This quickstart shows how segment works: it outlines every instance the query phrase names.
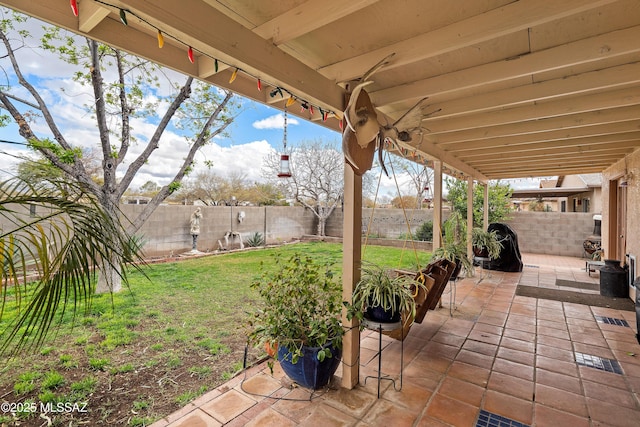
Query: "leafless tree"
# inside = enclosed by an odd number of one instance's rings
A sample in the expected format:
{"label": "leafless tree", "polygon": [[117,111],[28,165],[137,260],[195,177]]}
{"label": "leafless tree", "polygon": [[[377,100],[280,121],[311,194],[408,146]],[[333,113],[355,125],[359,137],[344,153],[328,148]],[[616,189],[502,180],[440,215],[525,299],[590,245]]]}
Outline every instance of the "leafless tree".
{"label": "leafless tree", "polygon": [[[71,144],[58,122],[60,118],[33,82],[29,81],[21,69],[16,52],[28,46],[31,36],[20,29],[20,24],[26,20],[25,16],[15,15],[10,19],[3,20],[0,29],[0,41],[5,50],[0,56],[0,65],[15,75],[16,84],[0,87],[0,103],[18,125],[20,135],[26,139],[30,147],[40,153],[53,165],[63,171],[65,175],[85,186],[111,215],[118,215],[120,200],[136,175],[144,165],[154,160],[153,154],[158,148],[167,128],[171,126],[183,132],[188,144],[182,156],[181,166],[174,173],[170,183],[162,187],[136,218],[129,218],[126,233],[134,234],[164,199],[179,188],[182,179],[191,170],[196,152],[213,138],[222,133],[233,120],[234,103],[232,93],[195,81],[190,76],[181,84],[174,83],[161,68],[149,62],[92,40],[64,33],[59,28],[49,27],[36,45],[77,68],[73,80],[90,90],[92,101],[85,106],[89,114],[94,118],[98,134],[95,144],[101,152],[101,179],[96,181],[83,160],[82,149]],[[154,118],[155,131],[148,139],[136,138],[132,130],[132,120]],[[102,276],[107,278],[98,284],[98,292],[117,291],[121,288],[120,271],[105,271]],[[172,84],[173,95],[164,97],[159,89],[161,83]],[[109,265],[120,265],[115,261]]]}

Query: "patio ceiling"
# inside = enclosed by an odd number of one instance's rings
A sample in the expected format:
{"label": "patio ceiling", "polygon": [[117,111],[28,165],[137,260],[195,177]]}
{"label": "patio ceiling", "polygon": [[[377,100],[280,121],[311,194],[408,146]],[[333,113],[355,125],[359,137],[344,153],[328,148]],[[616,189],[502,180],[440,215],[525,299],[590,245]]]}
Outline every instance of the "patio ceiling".
{"label": "patio ceiling", "polygon": [[[70,13],[69,0],[0,0],[1,4],[131,52],[274,107],[283,108],[286,99],[270,93],[278,86],[299,99],[290,112],[339,131],[338,120],[333,116],[323,122],[320,110],[340,113],[345,108],[345,82],[360,78],[368,69],[393,52],[390,62],[376,73],[367,89],[383,123],[398,119],[421,99],[427,96],[422,137],[401,146],[414,159],[441,159],[448,169],[479,180],[600,172],[640,146],[640,3],[636,0],[376,0],[290,0],[268,1],[206,0],[79,0],[79,18]],[[158,49],[157,29],[165,34],[165,48]],[[128,26],[121,25],[119,9],[127,10]],[[302,100],[315,107],[314,113],[300,108]],[[194,64],[187,59],[188,45],[194,47]],[[229,83],[236,68],[240,69],[234,82]],[[257,78],[262,82],[262,91],[257,91]]]}

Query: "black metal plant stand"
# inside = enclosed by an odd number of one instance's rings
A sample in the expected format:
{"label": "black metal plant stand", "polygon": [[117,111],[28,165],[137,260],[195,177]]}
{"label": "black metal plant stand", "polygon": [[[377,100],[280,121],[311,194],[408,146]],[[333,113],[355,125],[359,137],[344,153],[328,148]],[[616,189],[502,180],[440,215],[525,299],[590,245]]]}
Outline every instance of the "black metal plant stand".
{"label": "black metal plant stand", "polygon": [[[368,319],[365,317],[362,322],[362,325],[366,328],[378,332],[379,336],[379,343],[377,356],[378,358],[378,377],[370,376],[365,377],[365,385],[368,378],[376,378],[378,382],[377,385],[377,397],[380,398],[380,384],[382,380],[388,380],[392,382],[395,391],[399,391],[402,389],[404,350],[404,331],[402,327],[402,322],[379,322]],[[400,377],[399,375],[400,387],[397,389],[395,380],[386,375],[382,376],[381,370],[382,358],[382,331],[393,331],[393,330],[402,329],[401,344]]]}

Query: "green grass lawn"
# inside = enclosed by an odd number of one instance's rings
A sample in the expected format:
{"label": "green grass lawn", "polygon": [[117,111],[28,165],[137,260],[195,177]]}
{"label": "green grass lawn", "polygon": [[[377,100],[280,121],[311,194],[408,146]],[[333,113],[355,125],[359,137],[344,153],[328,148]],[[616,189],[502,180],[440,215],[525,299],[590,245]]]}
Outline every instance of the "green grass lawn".
{"label": "green grass lawn", "polygon": [[[196,397],[216,387],[242,370],[247,333],[246,327],[247,313],[258,305],[255,291],[250,288],[251,282],[260,275],[262,264],[269,269],[276,253],[285,255],[299,252],[333,264],[335,272],[340,274],[342,267],[342,244],[318,243],[291,244],[277,248],[253,250],[150,265],[146,270],[147,278],[135,271],[130,274],[130,289],[113,296],[101,295],[94,297],[90,311],[79,313],[74,323],[69,312],[65,315],[56,335],[40,349],[5,360],[0,370],[0,394],[9,402],[87,402],[87,413],[72,413],[73,421],[90,421],[91,425],[145,425],[174,411]],[[363,259],[392,268],[415,269],[416,259],[412,250],[386,247],[367,246]],[[0,414],[0,424],[14,422],[17,417],[24,426],[43,424],[38,413],[24,411],[14,414]],[[0,333],[6,330],[16,311],[9,300],[0,325]],[[259,350],[251,349],[248,362],[253,363],[263,356]],[[57,421],[68,426],[71,414],[54,414]],[[420,252],[420,265],[425,266],[432,254]]]}

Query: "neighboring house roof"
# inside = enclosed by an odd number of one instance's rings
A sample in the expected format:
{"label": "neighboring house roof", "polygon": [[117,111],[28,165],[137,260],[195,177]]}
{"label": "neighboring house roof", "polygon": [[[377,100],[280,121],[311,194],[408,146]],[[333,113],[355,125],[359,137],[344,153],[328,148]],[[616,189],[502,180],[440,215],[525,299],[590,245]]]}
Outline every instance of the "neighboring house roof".
{"label": "neighboring house roof", "polygon": [[586,187],[571,188],[567,187],[554,187],[552,188],[518,189],[513,191],[511,198],[513,199],[532,198],[544,198],[563,197],[567,197],[591,191]]}
{"label": "neighboring house roof", "polygon": [[[540,180],[540,188],[528,189],[517,189],[513,191],[512,198],[538,198],[567,197],[583,193],[588,192],[593,188],[601,187],[602,178],[602,174],[598,173],[584,174],[560,176],[555,179]],[[577,177],[580,182],[585,184],[581,186],[562,187],[564,183],[577,180],[568,180],[567,177]]]}

